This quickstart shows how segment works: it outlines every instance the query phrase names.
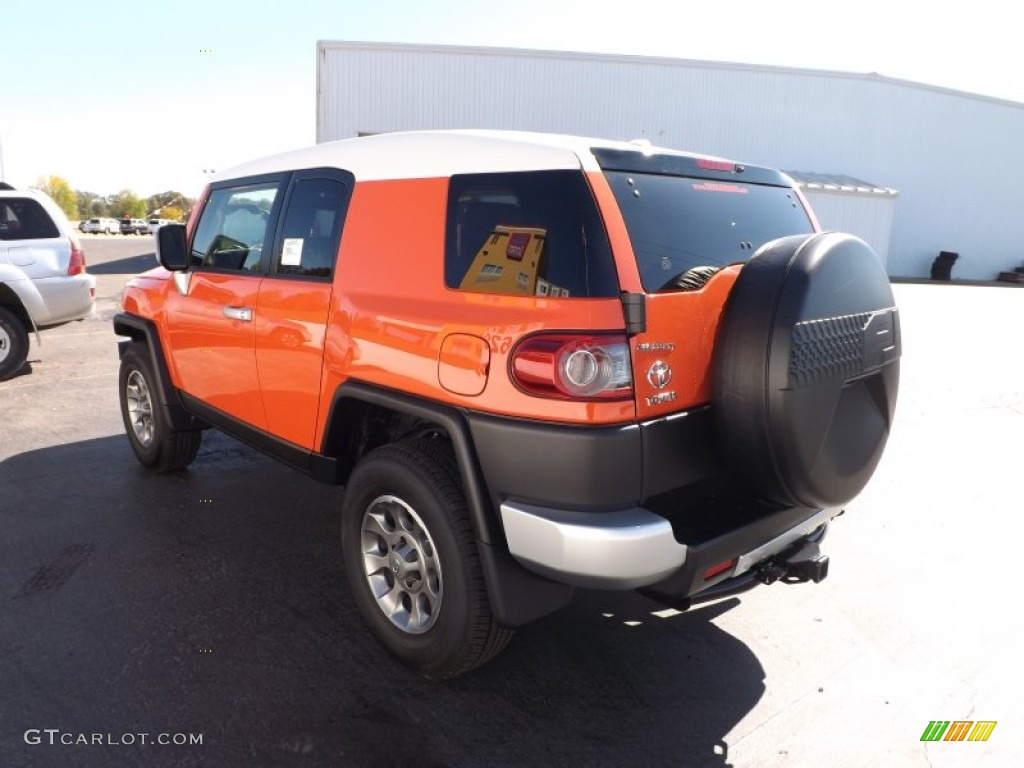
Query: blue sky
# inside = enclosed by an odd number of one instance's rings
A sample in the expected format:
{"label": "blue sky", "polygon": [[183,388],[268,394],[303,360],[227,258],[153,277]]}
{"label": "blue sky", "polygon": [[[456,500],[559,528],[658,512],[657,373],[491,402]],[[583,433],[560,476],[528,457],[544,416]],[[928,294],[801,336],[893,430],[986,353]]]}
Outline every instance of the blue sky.
{"label": "blue sky", "polygon": [[878,0],[833,5],[816,0],[748,0],[619,2],[572,0],[274,0],[180,0],[155,4],[93,5],[55,0],[0,0],[0,42],[5,70],[0,82],[0,133],[6,181],[22,187],[49,173],[67,178],[75,188],[106,194],[128,187],[142,196],[173,188],[196,197],[202,188],[204,168],[223,168],[259,156],[315,142],[315,53],[317,40],[377,41],[536,48],[731,61],[881,74],[1024,102],[1024,50],[1009,6],[985,0],[936,8]]}

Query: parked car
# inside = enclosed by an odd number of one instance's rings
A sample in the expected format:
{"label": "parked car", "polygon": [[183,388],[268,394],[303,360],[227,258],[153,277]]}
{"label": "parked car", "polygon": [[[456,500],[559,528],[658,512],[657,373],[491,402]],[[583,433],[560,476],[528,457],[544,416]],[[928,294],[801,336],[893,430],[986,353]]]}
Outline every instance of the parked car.
{"label": "parked car", "polygon": [[147,223],[149,232],[155,235],[160,227],[167,224],[176,223],[168,219],[150,218]]}
{"label": "parked car", "polygon": [[87,233],[100,234],[100,233],[109,235],[120,232],[120,223],[118,219],[110,218],[92,218],[85,222],[82,231]]}
{"label": "parked car", "polygon": [[441,131],[356,138],[263,159],[220,174],[203,193],[194,226],[162,226],[157,237],[158,268],[128,281],[113,329],[122,336],[119,398],[128,441],[141,464],[159,470],[178,470],[195,461],[203,429],[214,426],[327,483],[345,483],[340,542],[348,581],[365,624],[396,657],[429,677],[452,677],[481,664],[506,645],[513,629],[565,605],[576,587],[641,591],[679,609],[775,582],[821,581],[829,568],[819,546],[829,524],[870,479],[886,443],[896,401],[900,348],[898,314],[885,270],[869,246],[851,235],[821,232],[794,182],[776,170],[649,146],[543,134]]}
{"label": "parked car", "polygon": [[21,369],[29,351],[29,331],[39,331],[85,317],[92,311],[95,293],[95,278],[87,273],[84,253],[77,235],[59,207],[45,193],[34,190],[17,190],[3,184],[0,188],[0,381],[9,378]]}
{"label": "parked car", "polygon": [[142,219],[123,218],[119,222],[120,233],[125,235],[130,234],[148,234],[150,230],[147,222]]}

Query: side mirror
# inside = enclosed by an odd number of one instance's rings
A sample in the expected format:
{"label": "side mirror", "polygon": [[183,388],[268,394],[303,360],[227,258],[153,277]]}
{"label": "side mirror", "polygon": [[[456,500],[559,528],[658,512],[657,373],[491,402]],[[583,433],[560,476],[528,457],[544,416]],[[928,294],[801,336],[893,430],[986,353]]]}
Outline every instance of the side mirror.
{"label": "side mirror", "polygon": [[167,271],[185,271],[188,266],[188,261],[185,226],[180,224],[166,224],[158,227],[156,234],[156,254],[159,262]]}

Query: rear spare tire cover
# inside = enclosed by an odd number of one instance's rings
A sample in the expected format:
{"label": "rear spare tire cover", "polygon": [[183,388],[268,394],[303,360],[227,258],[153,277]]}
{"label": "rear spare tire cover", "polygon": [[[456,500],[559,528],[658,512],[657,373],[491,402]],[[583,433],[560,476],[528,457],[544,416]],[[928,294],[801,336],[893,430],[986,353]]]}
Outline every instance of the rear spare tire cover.
{"label": "rear spare tire cover", "polygon": [[714,409],[724,450],[735,464],[728,469],[745,476],[764,497],[783,503],[816,508],[844,505],[864,488],[880,459],[891,428],[898,387],[901,343],[898,313],[885,269],[869,245],[851,235],[836,232],[785,237],[765,244],[742,269],[724,307],[716,345],[713,387]]}

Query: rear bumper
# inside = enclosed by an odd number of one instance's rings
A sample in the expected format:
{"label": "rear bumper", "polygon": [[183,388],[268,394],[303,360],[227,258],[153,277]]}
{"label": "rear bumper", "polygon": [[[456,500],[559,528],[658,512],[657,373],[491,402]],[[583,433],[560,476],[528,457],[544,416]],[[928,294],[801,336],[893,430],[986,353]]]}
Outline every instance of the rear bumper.
{"label": "rear bumper", "polygon": [[576,586],[610,589],[630,589],[660,581],[678,570],[687,560],[687,548],[676,541],[668,521],[640,507],[611,512],[595,513],[551,509],[528,504],[505,502],[500,509],[510,553],[525,567],[549,578]]}
{"label": "rear bumper", "polygon": [[94,305],[95,276],[85,273],[72,276],[63,276],[40,279],[33,281],[44,303],[44,309],[33,319],[39,327],[51,326],[85,318],[91,313]]}
{"label": "rear bumper", "polygon": [[646,422],[604,426],[564,425],[466,412],[466,418],[493,509],[498,509],[508,553],[520,567],[563,585],[612,590],[640,589],[663,599],[682,602],[727,582],[761,583],[765,561],[787,556],[787,550],[822,528],[841,510],[789,507],[757,499],[757,494],[743,487],[718,448],[711,408],[707,406]]}
{"label": "rear bumper", "polygon": [[[678,541],[668,520],[643,508],[634,507],[612,512],[584,512],[556,509],[518,502],[503,502],[500,508],[510,554],[527,569],[559,582],[582,587],[615,590],[633,589],[655,585],[657,592],[683,598],[743,574],[821,528],[841,512],[837,509],[810,510],[784,509],[700,543],[688,545]],[[708,569],[735,559],[735,564],[705,579]]]}

